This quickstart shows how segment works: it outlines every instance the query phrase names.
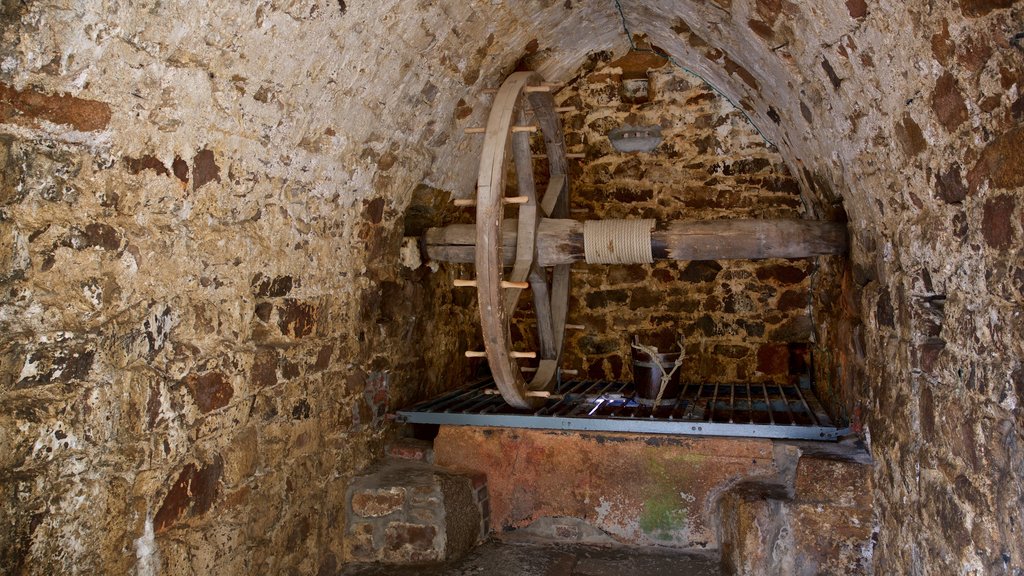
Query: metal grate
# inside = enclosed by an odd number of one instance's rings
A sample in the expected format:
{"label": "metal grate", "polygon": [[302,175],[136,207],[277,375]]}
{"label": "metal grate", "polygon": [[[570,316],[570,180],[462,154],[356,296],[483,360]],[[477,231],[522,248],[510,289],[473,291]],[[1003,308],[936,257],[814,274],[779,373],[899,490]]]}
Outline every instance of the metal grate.
{"label": "metal grate", "polygon": [[835,441],[840,434],[810,390],[799,385],[779,385],[770,383],[700,384],[684,385],[678,397],[665,400],[656,408],[638,403],[632,383],[609,381],[571,381],[562,383],[544,405],[534,411],[512,409],[496,392],[493,380],[484,380],[398,412],[399,420],[411,423],[461,425],[694,435],[730,436]]}

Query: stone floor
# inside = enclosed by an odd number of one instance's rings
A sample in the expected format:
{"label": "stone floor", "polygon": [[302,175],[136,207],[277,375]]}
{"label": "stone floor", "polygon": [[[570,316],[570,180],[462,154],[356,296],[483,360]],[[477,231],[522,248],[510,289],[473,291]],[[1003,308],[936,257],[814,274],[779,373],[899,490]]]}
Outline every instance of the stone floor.
{"label": "stone floor", "polygon": [[519,576],[715,576],[721,574],[718,559],[646,548],[602,548],[578,545],[550,545],[504,542],[492,540],[478,547],[457,562],[438,565],[400,567],[389,565],[350,565],[342,571],[341,576],[482,576],[496,574]]}

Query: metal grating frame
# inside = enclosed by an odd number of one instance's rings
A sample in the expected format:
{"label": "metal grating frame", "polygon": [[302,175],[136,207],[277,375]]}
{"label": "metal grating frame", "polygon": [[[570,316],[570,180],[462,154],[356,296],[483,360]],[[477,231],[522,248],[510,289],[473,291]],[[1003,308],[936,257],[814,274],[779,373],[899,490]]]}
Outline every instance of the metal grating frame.
{"label": "metal grating frame", "polygon": [[633,383],[608,381],[571,381],[560,384],[552,397],[536,411],[512,409],[497,393],[493,381],[484,380],[397,412],[399,421],[424,424],[467,425],[589,431],[622,432],[707,436],[723,436],[836,441],[844,432],[835,427],[809,388],[798,385],[780,385],[769,383],[698,384],[684,385],[678,397],[654,410],[636,402]]}

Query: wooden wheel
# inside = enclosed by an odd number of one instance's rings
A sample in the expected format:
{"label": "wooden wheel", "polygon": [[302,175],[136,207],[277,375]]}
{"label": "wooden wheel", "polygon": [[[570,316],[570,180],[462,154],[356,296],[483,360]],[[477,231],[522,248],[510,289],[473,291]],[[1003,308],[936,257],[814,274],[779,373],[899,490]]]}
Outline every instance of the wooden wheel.
{"label": "wooden wheel", "polygon": [[[544,402],[542,396],[530,393],[550,389],[554,382],[560,358],[568,303],[570,265],[553,266],[550,272],[536,264],[536,234],[541,218],[567,218],[569,187],[563,135],[550,90],[536,72],[519,72],[511,75],[496,94],[486,127],[477,184],[475,261],[480,315],[486,355],[498,389],[509,404],[518,408],[532,408]],[[510,332],[510,319],[515,311],[524,282],[528,282],[536,316],[539,365],[528,383],[517,362],[517,358],[533,356],[515,351]],[[543,133],[549,169],[549,182],[543,197],[537,198],[529,136],[538,129]],[[504,267],[502,232],[506,204],[518,206],[517,235],[514,264],[508,272]],[[514,162],[518,191],[517,198],[505,198],[505,179],[509,158],[508,149]]]}

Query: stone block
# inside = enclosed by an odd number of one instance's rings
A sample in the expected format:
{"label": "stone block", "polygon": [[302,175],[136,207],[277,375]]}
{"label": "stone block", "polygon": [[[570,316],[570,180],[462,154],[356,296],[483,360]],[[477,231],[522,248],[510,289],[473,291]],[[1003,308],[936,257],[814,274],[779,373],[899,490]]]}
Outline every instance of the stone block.
{"label": "stone block", "polygon": [[433,463],[434,459],[432,444],[429,442],[408,438],[402,438],[388,445],[385,451],[389,457],[408,460],[418,461],[428,463]]}
{"label": "stone block", "polygon": [[442,427],[434,445],[439,465],[487,474],[488,506],[493,532],[524,527],[543,517],[565,517],[582,519],[622,543],[695,549],[714,548],[718,542],[712,519],[714,494],[742,477],[772,474],[775,470],[770,441],[753,439],[685,438],[599,433],[572,433],[468,427]]}
{"label": "stone block", "polygon": [[865,508],[870,509],[872,501],[872,467],[868,464],[821,458],[803,457],[798,461],[795,482],[795,500],[802,503],[826,503],[832,506]]}
{"label": "stone block", "polygon": [[789,524],[793,540],[794,563],[797,569],[796,574],[809,576],[823,574],[847,575],[852,576],[871,573],[872,528],[871,509],[853,509],[845,507],[815,504],[794,504],[788,505],[791,518]]}
{"label": "stone block", "polygon": [[352,498],[352,509],[355,514],[364,518],[381,517],[389,515],[402,509],[406,498],[406,490],[402,487],[389,487],[380,489],[368,489],[355,493]]}

